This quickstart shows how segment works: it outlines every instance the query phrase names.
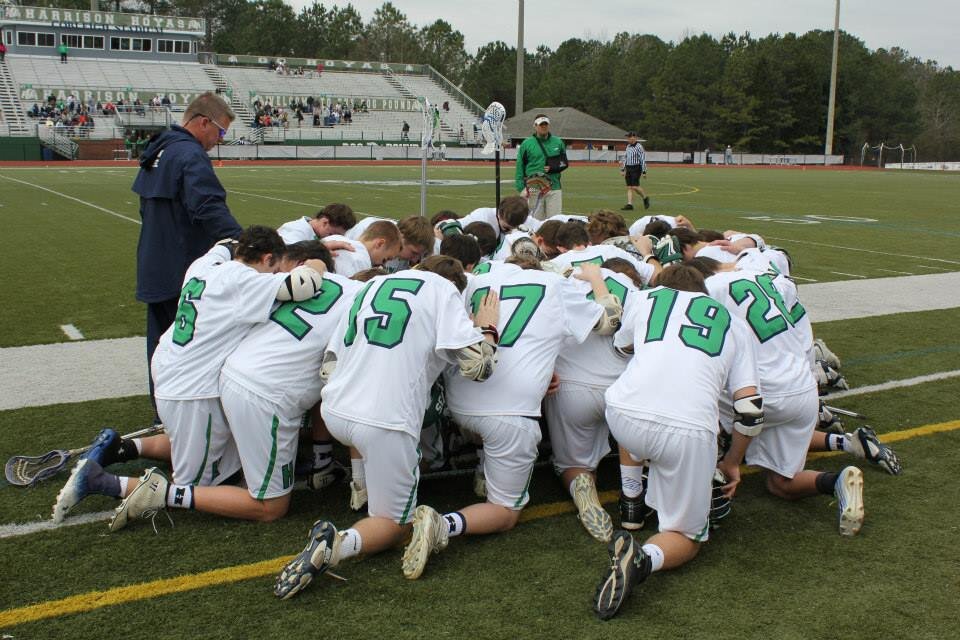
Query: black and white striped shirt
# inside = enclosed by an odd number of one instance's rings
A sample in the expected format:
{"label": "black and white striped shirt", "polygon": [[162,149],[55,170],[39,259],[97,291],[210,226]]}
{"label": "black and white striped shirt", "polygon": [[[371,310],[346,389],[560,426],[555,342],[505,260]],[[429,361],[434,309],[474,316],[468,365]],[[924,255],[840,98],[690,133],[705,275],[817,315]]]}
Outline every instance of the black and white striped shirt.
{"label": "black and white striped shirt", "polygon": [[628,144],[626,147],[626,151],[621,163],[622,168],[639,166],[645,169],[645,151],[642,145],[638,142],[632,145]]}

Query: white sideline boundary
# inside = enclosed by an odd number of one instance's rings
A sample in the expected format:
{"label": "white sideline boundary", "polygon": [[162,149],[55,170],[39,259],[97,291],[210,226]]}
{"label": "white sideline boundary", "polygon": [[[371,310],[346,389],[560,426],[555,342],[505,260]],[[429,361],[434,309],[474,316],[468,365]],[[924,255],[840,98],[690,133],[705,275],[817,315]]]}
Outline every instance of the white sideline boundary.
{"label": "white sideline boundary", "polygon": [[843,390],[823,396],[822,399],[829,404],[831,400],[859,395],[918,385],[924,383],[948,379],[956,377],[960,377],[960,370],[952,370],[930,374],[899,380],[895,380],[873,385],[868,385],[847,390]]}

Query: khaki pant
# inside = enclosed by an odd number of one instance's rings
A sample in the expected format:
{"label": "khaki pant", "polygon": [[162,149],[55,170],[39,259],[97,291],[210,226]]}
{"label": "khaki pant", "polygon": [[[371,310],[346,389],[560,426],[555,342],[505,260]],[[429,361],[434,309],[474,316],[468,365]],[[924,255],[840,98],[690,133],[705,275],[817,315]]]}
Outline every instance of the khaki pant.
{"label": "khaki pant", "polygon": [[539,220],[544,220],[552,216],[562,214],[562,190],[552,190],[542,197],[539,192],[531,192],[527,199],[530,210],[530,215]]}

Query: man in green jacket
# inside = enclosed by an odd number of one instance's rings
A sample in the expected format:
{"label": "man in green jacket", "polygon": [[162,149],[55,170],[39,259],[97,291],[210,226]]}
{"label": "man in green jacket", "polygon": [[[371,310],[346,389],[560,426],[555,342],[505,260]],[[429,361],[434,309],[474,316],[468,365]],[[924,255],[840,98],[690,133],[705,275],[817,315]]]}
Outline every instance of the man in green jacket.
{"label": "man in green jacket", "polygon": [[60,63],[67,64],[68,47],[65,42],[60,42],[62,43],[58,46],[58,50],[60,57]]}
{"label": "man in green jacket", "polygon": [[562,139],[549,132],[550,120],[545,114],[538,114],[534,119],[535,134],[523,141],[517,152],[515,185],[520,194],[527,199],[531,216],[541,220],[562,213],[562,197],[560,172],[566,168],[565,144]]}

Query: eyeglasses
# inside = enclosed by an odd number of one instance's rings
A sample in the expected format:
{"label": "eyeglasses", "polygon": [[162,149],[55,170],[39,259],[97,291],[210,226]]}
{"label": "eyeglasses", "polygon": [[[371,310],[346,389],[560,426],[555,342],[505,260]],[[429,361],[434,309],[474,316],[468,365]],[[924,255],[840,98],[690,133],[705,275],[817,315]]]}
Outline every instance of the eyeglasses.
{"label": "eyeglasses", "polygon": [[211,117],[205,114],[197,113],[189,119],[192,120],[198,117],[203,117],[208,119],[208,121],[215,125],[218,129],[219,133],[219,139],[223,139],[225,137],[227,130],[215,120]]}

